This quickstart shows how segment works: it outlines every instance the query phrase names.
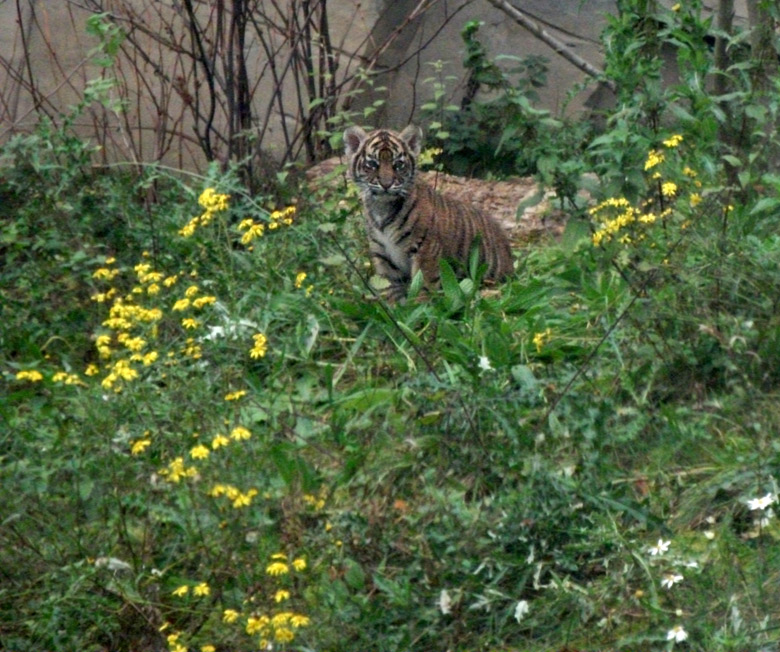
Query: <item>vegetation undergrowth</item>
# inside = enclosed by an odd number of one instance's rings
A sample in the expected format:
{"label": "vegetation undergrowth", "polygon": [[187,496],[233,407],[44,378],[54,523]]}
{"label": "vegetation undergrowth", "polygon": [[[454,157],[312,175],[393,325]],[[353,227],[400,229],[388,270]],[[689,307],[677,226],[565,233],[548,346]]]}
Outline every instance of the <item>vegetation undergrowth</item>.
{"label": "vegetation undergrowth", "polygon": [[[659,84],[652,35],[637,30],[637,16],[626,10],[608,27],[609,44],[631,36],[646,67],[598,137],[564,170],[596,169],[602,186],[589,209],[571,219],[561,239],[518,248],[516,277],[501,286],[480,292],[477,265],[461,280],[443,263],[441,291],[426,299],[389,307],[372,295],[355,190],[339,186],[323,194],[288,187],[289,203],[246,193],[235,172],[211,168],[203,178],[149,167],[137,173],[92,169],[89,145],[48,124],[2,148],[2,256],[0,355],[1,409],[0,649],[35,650],[384,650],[770,650],[778,647],[779,526],[773,510],[778,490],[777,394],[780,327],[776,287],[780,263],[778,179],[765,166],[774,148],[775,99],[755,93],[739,63],[728,99]],[[695,130],[687,114],[717,123],[724,103],[753,126],[739,150]],[[692,10],[660,14],[667,41],[682,42],[701,21]],[[699,77],[707,62],[682,49],[680,71]],[[608,52],[608,68],[626,76],[621,45]]]}

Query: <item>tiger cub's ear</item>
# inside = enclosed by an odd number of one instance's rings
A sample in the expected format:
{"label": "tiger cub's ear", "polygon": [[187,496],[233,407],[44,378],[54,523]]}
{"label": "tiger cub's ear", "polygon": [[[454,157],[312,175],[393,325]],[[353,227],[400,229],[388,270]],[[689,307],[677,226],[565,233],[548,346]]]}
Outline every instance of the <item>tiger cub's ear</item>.
{"label": "tiger cub's ear", "polygon": [[404,141],[411,151],[414,157],[418,157],[422,149],[423,132],[418,126],[412,125],[408,125],[400,134],[400,138]]}
{"label": "tiger cub's ear", "polygon": [[365,140],[367,136],[366,132],[362,128],[355,126],[345,129],[343,136],[345,147],[345,153],[349,156],[356,154],[361,145]]}

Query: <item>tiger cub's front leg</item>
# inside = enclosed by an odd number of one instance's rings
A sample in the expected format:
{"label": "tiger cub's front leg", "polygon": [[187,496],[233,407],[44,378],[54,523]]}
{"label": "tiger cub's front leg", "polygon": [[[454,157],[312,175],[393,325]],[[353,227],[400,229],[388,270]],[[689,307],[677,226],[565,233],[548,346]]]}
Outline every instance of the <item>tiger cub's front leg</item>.
{"label": "tiger cub's front leg", "polygon": [[433,291],[439,287],[440,279],[440,273],[439,262],[442,252],[440,243],[435,238],[427,238],[420,244],[419,249],[412,253],[411,258],[411,277],[414,278],[418,271],[422,272],[424,285],[427,291]]}

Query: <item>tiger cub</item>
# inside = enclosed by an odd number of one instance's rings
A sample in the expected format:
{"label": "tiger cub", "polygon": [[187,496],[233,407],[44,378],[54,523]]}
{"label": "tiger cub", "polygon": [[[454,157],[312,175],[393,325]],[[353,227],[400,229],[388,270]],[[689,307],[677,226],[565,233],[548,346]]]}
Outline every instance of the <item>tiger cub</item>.
{"label": "tiger cub", "polygon": [[486,279],[501,280],[514,270],[509,239],[499,223],[468,205],[440,194],[416,176],[417,159],[421,151],[422,133],[421,128],[411,125],[400,133],[382,129],[367,133],[359,127],[349,127],[344,133],[345,150],[349,160],[349,174],[361,192],[371,257],[376,273],[391,282],[386,294],[389,300],[395,301],[405,297],[412,277],[421,269],[425,286],[429,288],[437,286],[440,274],[439,259],[443,257],[467,264],[472,244],[478,236],[480,261],[487,265]]}

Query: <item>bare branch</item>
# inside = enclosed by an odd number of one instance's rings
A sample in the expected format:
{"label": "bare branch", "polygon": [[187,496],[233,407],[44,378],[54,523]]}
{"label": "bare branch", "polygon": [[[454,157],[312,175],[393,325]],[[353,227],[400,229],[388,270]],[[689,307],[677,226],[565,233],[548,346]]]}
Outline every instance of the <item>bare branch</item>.
{"label": "bare branch", "polygon": [[486,0],[491,4],[505,13],[564,58],[576,67],[606,86],[615,93],[617,87],[613,81],[604,79],[602,71],[575,53],[563,43],[548,33],[543,28],[505,0]]}

